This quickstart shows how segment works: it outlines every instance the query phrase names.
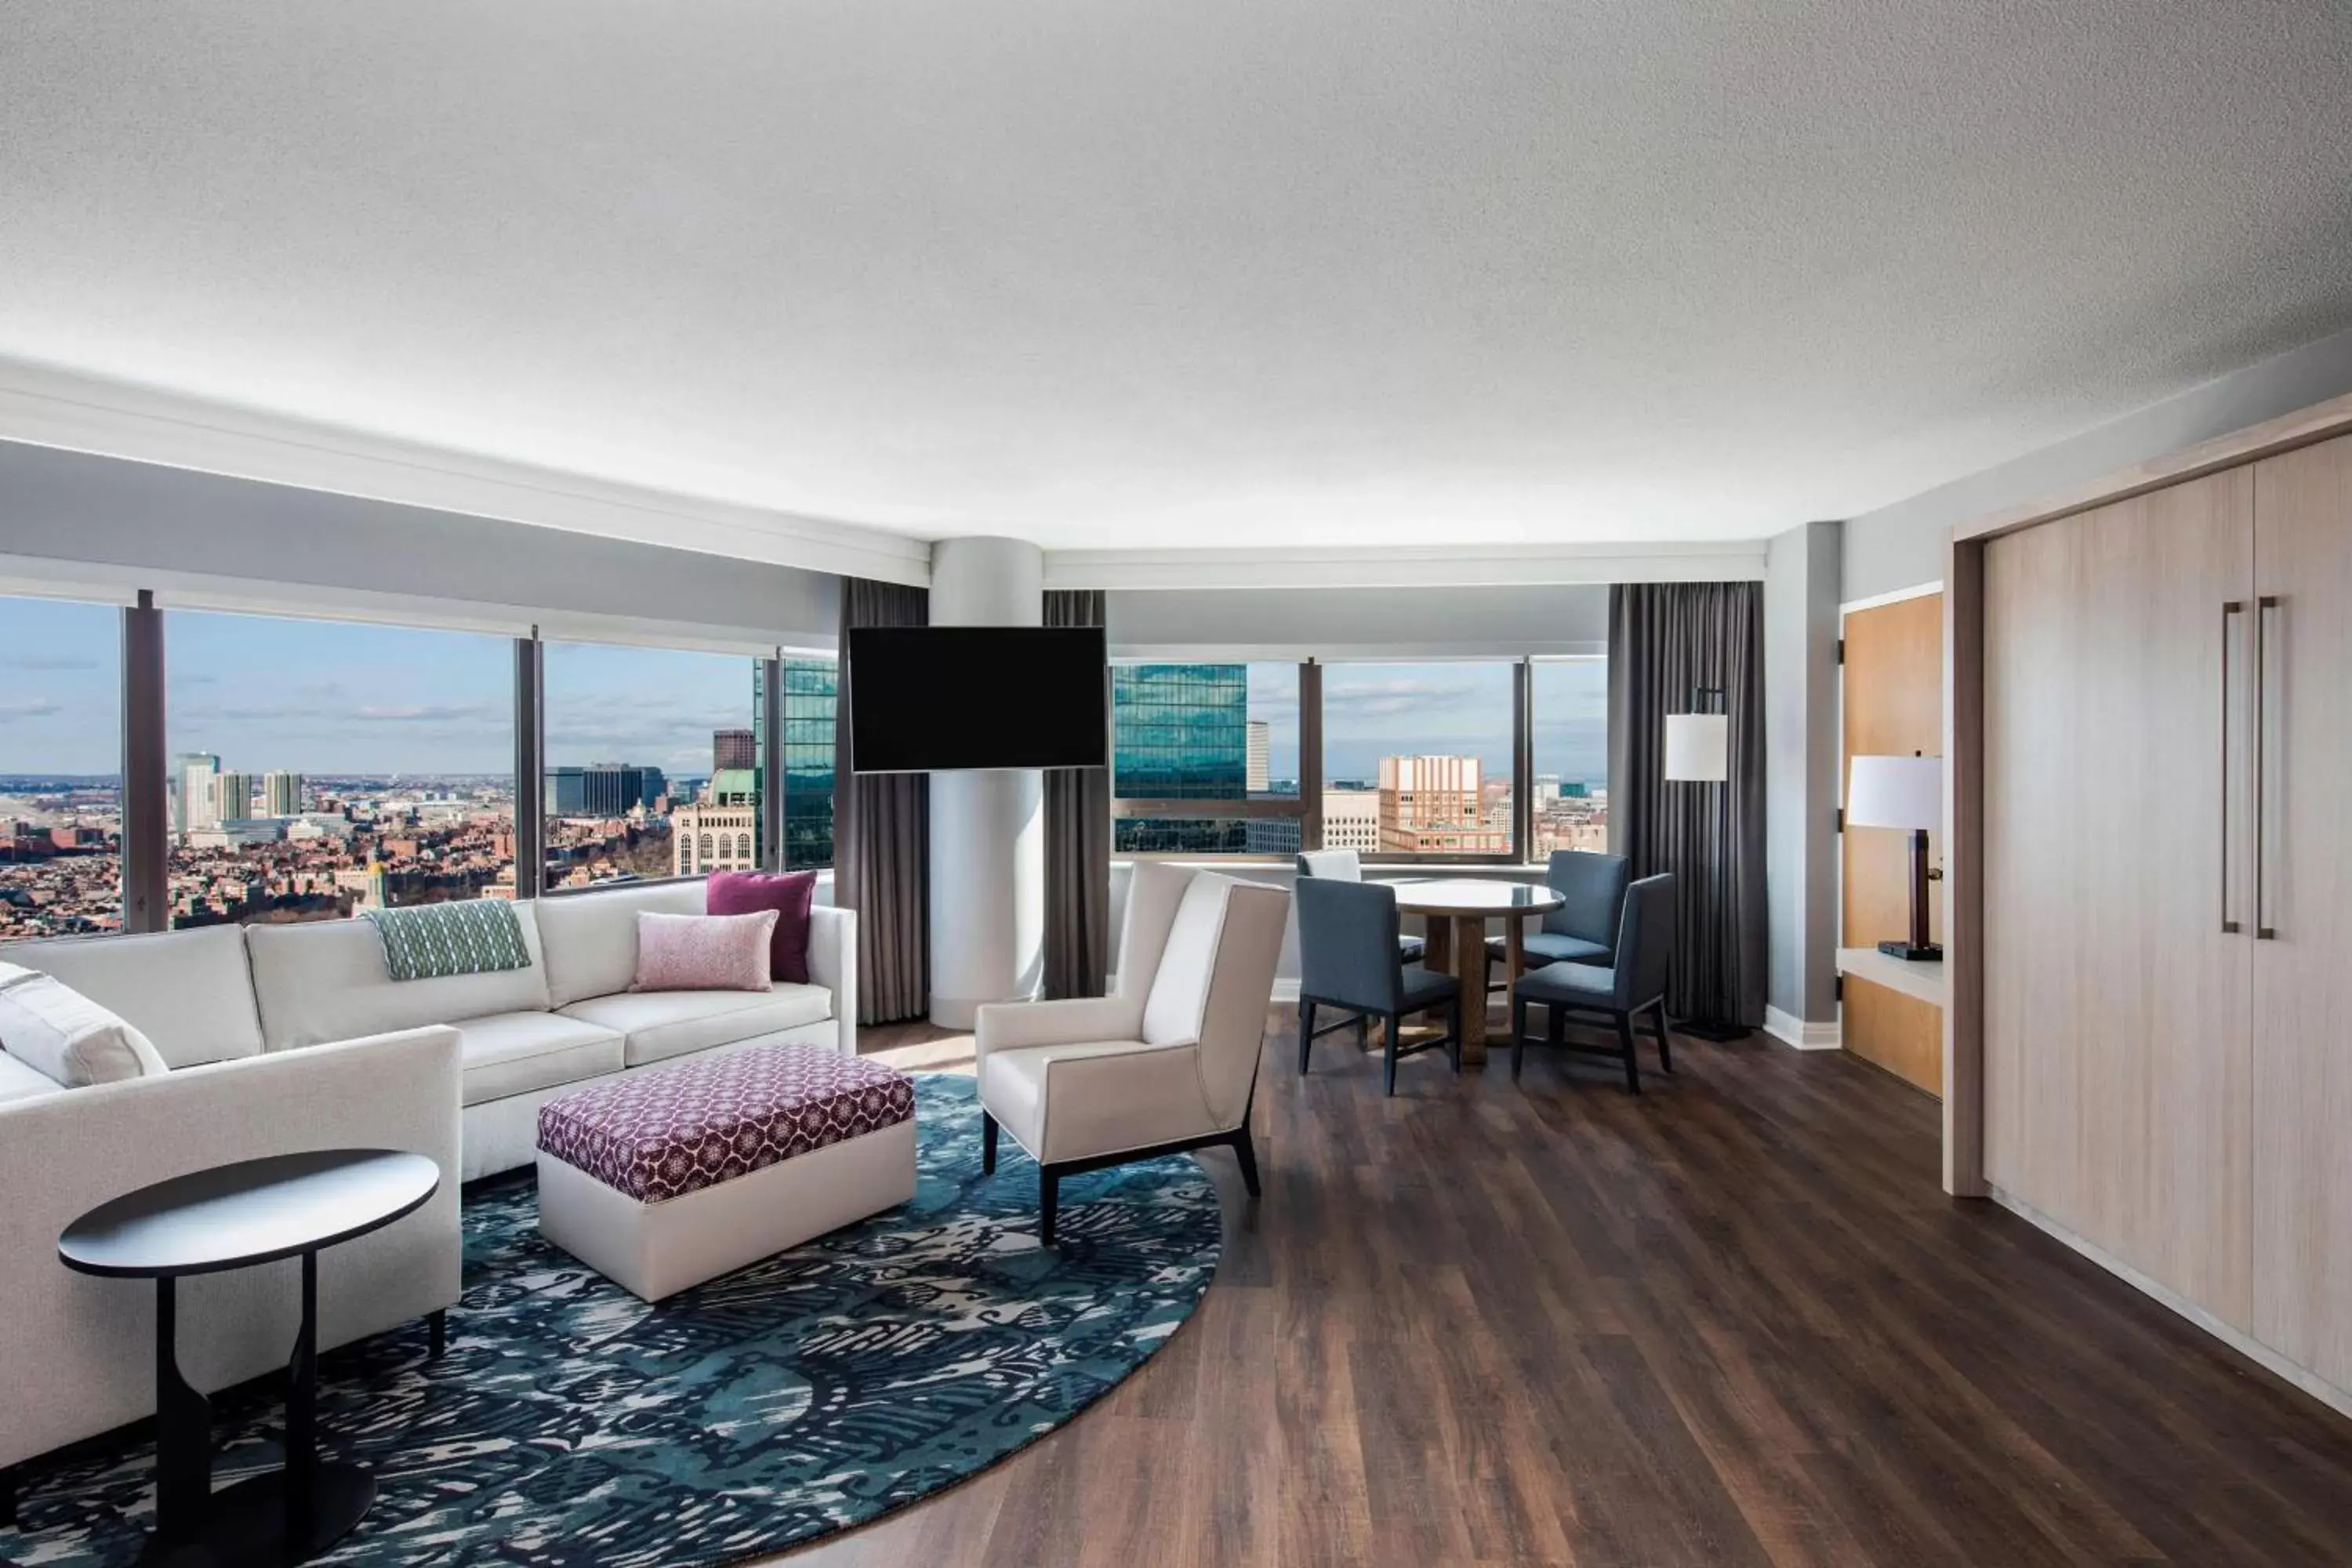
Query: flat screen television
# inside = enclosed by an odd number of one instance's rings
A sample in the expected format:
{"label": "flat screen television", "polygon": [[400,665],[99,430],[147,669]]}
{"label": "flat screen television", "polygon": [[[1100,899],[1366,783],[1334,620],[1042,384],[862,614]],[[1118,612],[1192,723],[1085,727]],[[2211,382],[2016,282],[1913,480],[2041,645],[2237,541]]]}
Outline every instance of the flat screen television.
{"label": "flat screen television", "polygon": [[857,773],[1104,766],[1108,763],[1107,650],[1102,628],[945,626],[852,628],[846,650],[852,769]]}

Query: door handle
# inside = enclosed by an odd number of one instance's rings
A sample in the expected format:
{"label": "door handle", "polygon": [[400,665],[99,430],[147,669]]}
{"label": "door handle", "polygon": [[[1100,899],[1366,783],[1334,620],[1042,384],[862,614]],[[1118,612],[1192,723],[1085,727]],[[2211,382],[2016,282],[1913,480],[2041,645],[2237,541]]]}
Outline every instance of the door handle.
{"label": "door handle", "polygon": [[2231,766],[2231,635],[2233,619],[2244,614],[2242,601],[2226,601],[2221,607],[2221,650],[2220,895],[2220,930],[2226,934],[2239,933],[2242,925],[2231,914],[2231,817],[2230,806]]}
{"label": "door handle", "polygon": [[2255,941],[2275,940],[2278,931],[2268,921],[2266,904],[2266,836],[2267,755],[2270,723],[2267,671],[2267,633],[2272,612],[2281,607],[2280,595],[2262,595],[2257,599],[2254,619],[2255,642],[2254,760],[2253,802],[2254,815],[2254,840],[2253,848]]}

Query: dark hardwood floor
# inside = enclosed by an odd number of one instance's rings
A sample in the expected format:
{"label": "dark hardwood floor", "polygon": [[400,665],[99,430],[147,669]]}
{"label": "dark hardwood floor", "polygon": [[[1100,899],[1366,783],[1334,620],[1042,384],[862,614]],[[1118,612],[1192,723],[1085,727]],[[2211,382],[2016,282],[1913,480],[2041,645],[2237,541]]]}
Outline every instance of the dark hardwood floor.
{"label": "dark hardwood floor", "polygon": [[[1612,1063],[1536,1058],[1515,1087],[1503,1057],[1456,1081],[1435,1054],[1402,1066],[1397,1099],[1380,1097],[1378,1063],[1338,1034],[1318,1043],[1312,1077],[1296,1075],[1295,1021],[1285,1009],[1269,1037],[1255,1110],[1265,1197],[1249,1205],[1225,1152],[1202,1155],[1226,1201],[1227,1245],[1217,1284],[1172,1344],[1104,1402],[1019,1456],[908,1510],[790,1556],[793,1564],[1448,1564],[2352,1563],[2352,1426],[2000,1209],[1937,1191],[1935,1106],[1896,1079],[1838,1053],[1801,1054],[1763,1037],[1724,1047],[1677,1037],[1675,1074],[1628,1096]],[[869,1050],[913,1065],[969,1068],[969,1039],[919,1027],[875,1033]]]}

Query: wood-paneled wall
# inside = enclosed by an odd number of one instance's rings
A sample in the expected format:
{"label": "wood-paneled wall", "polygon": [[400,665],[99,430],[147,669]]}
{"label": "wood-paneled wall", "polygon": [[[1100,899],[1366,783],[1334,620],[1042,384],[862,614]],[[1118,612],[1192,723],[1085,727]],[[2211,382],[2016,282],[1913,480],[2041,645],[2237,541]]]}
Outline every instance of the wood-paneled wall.
{"label": "wood-paneled wall", "polygon": [[[1843,622],[1841,797],[1855,755],[1939,754],[1943,742],[1943,595],[1930,594],[1849,613]],[[1849,974],[1845,979],[1840,1037],[1845,1048],[1933,1094],[1941,1093],[1943,1048],[1940,1010]],[[1848,827],[1842,838],[1842,914],[1844,947],[1865,947],[1908,933],[1910,891],[1909,834],[1893,830]],[[1930,936],[1941,941],[1943,924],[1941,882],[1930,882]],[[1940,863],[1941,834],[1930,834],[1931,863]]]}

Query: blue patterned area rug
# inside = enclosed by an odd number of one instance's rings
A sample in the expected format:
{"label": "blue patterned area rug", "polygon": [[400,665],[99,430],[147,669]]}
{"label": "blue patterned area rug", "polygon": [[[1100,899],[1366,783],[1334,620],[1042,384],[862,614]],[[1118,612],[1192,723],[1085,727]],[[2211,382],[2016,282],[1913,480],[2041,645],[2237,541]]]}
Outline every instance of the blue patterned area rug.
{"label": "blue patterned area rug", "polygon": [[[587,1564],[642,1568],[736,1563],[862,1522],[966,1478],[1067,1421],[1147,1361],[1192,1311],[1211,1282],[1222,1245],[1215,1193],[1189,1155],[1066,1180],[1055,1252],[1035,1243],[1035,1169],[1007,1139],[996,1177],[979,1174],[979,1110],[969,1078],[918,1076],[919,1189],[910,1204],[650,1308],[540,1238],[528,1175],[470,1191],[465,1208],[466,1289],[443,1359],[427,1361],[422,1323],[322,1356],[320,1426],[324,1450],[373,1469],[380,1493],[368,1517],[323,1563],[369,1565]],[[131,1562],[152,1517],[152,1446],[102,1438],[25,1468],[20,1532],[0,1530],[0,1562],[76,1567]],[[278,1463],[281,1397],[264,1379],[215,1400],[215,1487]]]}

